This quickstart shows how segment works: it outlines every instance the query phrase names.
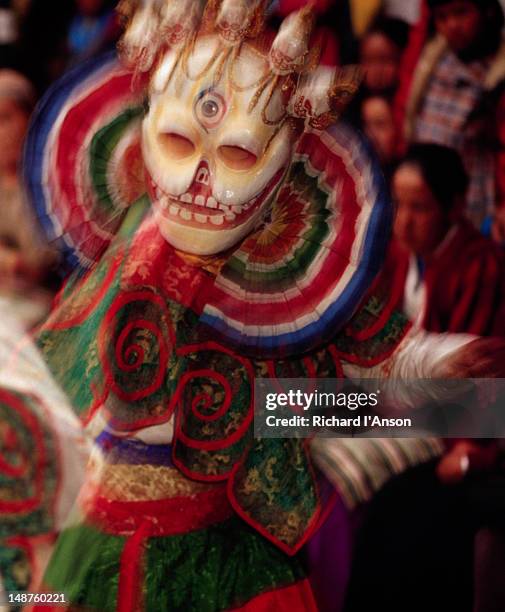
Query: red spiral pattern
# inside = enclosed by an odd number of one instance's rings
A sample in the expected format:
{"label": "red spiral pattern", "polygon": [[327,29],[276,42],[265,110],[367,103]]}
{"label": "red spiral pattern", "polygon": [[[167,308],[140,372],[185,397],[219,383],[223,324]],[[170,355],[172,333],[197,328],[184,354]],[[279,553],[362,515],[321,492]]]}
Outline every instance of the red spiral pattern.
{"label": "red spiral pattern", "polygon": [[0,514],[24,514],[34,511],[42,504],[44,492],[44,479],[49,459],[49,453],[44,440],[45,435],[40,421],[36,414],[29,404],[34,398],[23,398],[19,395],[5,390],[0,390]]}
{"label": "red spiral pattern", "polygon": [[163,392],[163,386],[167,370],[167,363],[173,349],[174,342],[173,333],[168,310],[165,302],[162,297],[148,289],[121,293],[110,307],[99,331],[98,340],[99,353],[104,375],[105,389],[125,403],[134,404],[133,408],[137,411],[139,402],[149,409],[150,400],[159,404],[159,394]]}
{"label": "red spiral pattern", "polygon": [[[176,440],[193,450],[208,451],[222,450],[231,447],[245,436],[253,420],[253,399],[254,371],[249,361],[236,355],[231,351],[215,343],[204,344],[185,347],[177,352],[180,357],[187,357],[190,369],[181,376],[174,399],[178,406],[176,425]],[[246,405],[242,403],[243,396],[249,397]]]}

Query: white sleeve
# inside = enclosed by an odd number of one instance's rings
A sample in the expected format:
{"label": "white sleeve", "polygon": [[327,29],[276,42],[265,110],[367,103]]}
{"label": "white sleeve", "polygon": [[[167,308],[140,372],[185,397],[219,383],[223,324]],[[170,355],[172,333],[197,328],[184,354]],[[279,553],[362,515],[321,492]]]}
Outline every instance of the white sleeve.
{"label": "white sleeve", "polygon": [[[417,407],[424,401],[432,399],[439,401],[451,397],[454,391],[441,380],[436,383],[434,379],[440,378],[443,365],[452,354],[476,338],[475,336],[464,334],[444,334],[430,333],[414,327],[406,336],[391,356],[378,365],[369,368],[344,362],[342,364],[345,376],[356,380],[361,379],[388,380],[387,391],[389,397],[404,407]],[[430,385],[420,384],[416,386],[414,381],[421,381],[431,379]],[[401,383],[405,380],[411,381],[408,386]]]}
{"label": "white sleeve", "polygon": [[465,334],[444,334],[430,333],[420,329],[412,329],[405,337],[391,356],[378,365],[369,368],[343,362],[344,375],[349,378],[372,378],[376,379],[393,378],[409,379],[422,378],[436,378],[441,366],[450,355],[470,342],[476,339],[476,336]]}

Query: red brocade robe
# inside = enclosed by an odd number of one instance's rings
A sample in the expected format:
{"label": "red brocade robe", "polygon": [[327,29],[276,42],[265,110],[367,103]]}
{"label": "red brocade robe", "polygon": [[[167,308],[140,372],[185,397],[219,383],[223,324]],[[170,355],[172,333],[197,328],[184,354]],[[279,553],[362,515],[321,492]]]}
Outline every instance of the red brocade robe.
{"label": "red brocade robe", "polygon": [[[341,361],[367,367],[381,363],[394,352],[411,327],[405,317],[391,307],[388,294],[376,286],[346,327],[318,350],[297,358],[262,360],[251,359],[215,342],[196,323],[196,318],[214,289],[214,274],[175,252],[162,237],[152,220],[147,220],[129,244],[121,241],[113,247],[93,272],[63,290],[53,314],[39,334],[38,342],[54,375],[69,395],[85,423],[91,421],[98,410],[105,410],[109,424],[116,430],[129,432],[168,421],[172,411],[176,411],[173,458],[175,466],[187,477],[206,482],[227,482],[229,499],[235,511],[247,522],[288,554],[297,552],[321,522],[324,512],[308,453],[307,440],[254,440],[252,436],[252,385],[255,377],[281,378],[292,377],[342,377]],[[146,329],[154,346],[141,350],[145,362],[153,354],[149,367],[124,362],[123,356],[140,350],[133,340],[140,329]],[[216,398],[224,388],[224,403],[211,420],[195,408],[208,386]],[[272,457],[285,489],[275,494],[269,492],[267,463]],[[249,486],[257,473],[262,476],[254,487]],[[288,516],[297,517],[295,526],[289,524]]]}
{"label": "red brocade robe", "polygon": [[[426,289],[424,313],[421,320],[422,327],[431,332],[466,333],[480,335],[503,335],[505,331],[505,320],[504,267],[503,254],[497,246],[485,238],[467,222],[461,222],[454,233],[431,260],[425,263],[424,281]],[[396,242],[391,242],[387,259],[381,276],[391,285],[397,307],[402,307],[410,259],[410,254]]]}

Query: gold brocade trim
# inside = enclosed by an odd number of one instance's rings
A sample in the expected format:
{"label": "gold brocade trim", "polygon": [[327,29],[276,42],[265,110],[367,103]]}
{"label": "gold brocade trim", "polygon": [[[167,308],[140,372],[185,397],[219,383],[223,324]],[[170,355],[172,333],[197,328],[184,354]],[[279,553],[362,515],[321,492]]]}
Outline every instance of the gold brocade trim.
{"label": "gold brocade trim", "polygon": [[214,255],[210,256],[203,256],[190,254],[182,251],[176,250],[176,255],[192,266],[201,268],[216,276],[220,273],[221,269],[225,264],[229,258],[229,253],[223,256],[218,256]]}
{"label": "gold brocade trim", "polygon": [[192,481],[183,476],[177,469],[151,465],[106,465],[100,475],[100,481],[97,492],[100,496],[112,501],[151,501],[176,497],[186,497],[214,489],[216,485]]}

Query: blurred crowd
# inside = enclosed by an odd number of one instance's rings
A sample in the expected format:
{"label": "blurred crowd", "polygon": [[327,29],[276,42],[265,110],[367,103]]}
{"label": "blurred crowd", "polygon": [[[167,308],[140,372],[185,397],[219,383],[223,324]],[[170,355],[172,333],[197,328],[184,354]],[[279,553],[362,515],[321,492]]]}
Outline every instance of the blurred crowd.
{"label": "blurred crowd", "polygon": [[[504,13],[500,0],[411,0],[407,2],[355,0],[317,1],[324,61],[329,64],[360,63],[364,70],[364,83],[346,118],[368,136],[379,158],[396,204],[396,222],[385,271],[394,277],[401,305],[416,323],[429,331],[470,333],[482,335],[502,335],[505,328],[502,303],[504,269],[502,260],[505,235],[505,41],[503,37]],[[277,10],[284,14],[304,3],[300,0],[279,0]]]}
{"label": "blurred crowd", "polygon": [[[318,32],[324,62],[331,65],[362,64],[365,80],[345,119],[364,132],[372,144],[388,180],[396,208],[393,236],[383,273],[392,278],[398,303],[418,326],[430,331],[500,336],[505,334],[505,58],[504,11],[499,0],[317,0]],[[66,70],[80,61],[113,47],[120,34],[112,0],[0,0],[0,308],[4,293],[23,297],[27,329],[40,320],[49,307],[51,292],[57,283],[58,254],[45,244],[23,195],[20,165],[23,140],[36,99]],[[470,457],[473,468],[489,467],[497,457],[488,445],[476,445],[463,441],[452,446],[437,473],[442,481],[457,482],[469,468],[460,458]],[[271,9],[272,22],[305,4],[305,0],[276,0]],[[365,610],[372,604],[361,590],[352,609]],[[375,515],[374,534],[381,533],[381,509]],[[400,485],[402,498],[408,497],[413,481]],[[372,572],[366,565],[366,558],[360,572],[372,581]],[[491,546],[501,546],[502,562],[505,557],[505,544],[494,539]],[[416,490],[423,491],[429,477],[424,474]],[[448,511],[447,501],[440,492],[439,503]],[[376,549],[386,545],[374,535]],[[420,501],[419,492],[409,499]],[[505,609],[485,607],[480,610]]]}
{"label": "blurred crowd", "polygon": [[45,317],[50,307],[54,293],[61,280],[58,268],[58,253],[46,243],[26,200],[23,188],[21,162],[24,139],[32,112],[38,99],[55,80],[74,65],[92,56],[114,48],[120,32],[115,13],[115,2],[110,0],[53,0],[49,3],[41,0],[0,0],[0,200],[1,204],[0,225],[0,312],[16,311],[25,329],[30,329]]}

